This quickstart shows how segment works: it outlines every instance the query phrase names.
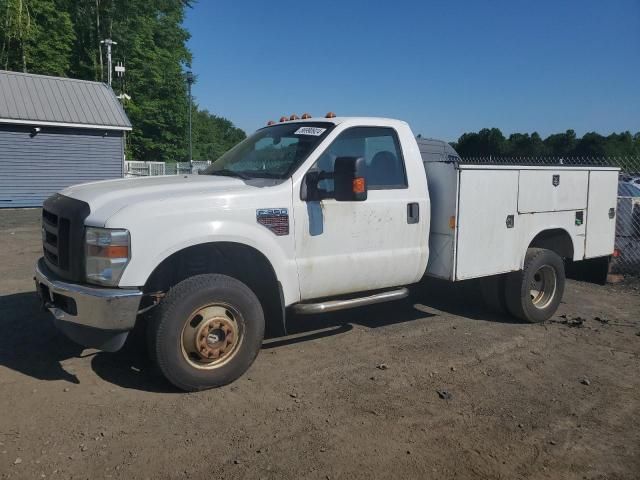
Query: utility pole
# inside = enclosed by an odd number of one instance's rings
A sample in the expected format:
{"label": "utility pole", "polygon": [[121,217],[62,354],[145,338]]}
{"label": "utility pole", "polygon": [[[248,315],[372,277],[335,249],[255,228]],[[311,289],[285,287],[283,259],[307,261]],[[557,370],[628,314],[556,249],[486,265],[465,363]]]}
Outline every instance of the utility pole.
{"label": "utility pole", "polygon": [[186,79],[188,86],[189,108],[188,139],[189,137],[189,160],[191,172],[193,172],[192,146],[192,85],[194,82],[194,77],[192,71],[186,71]]}
{"label": "utility pole", "polygon": [[117,42],[113,41],[110,39],[111,38],[100,41],[100,43],[106,45],[107,49],[108,74],[108,85],[111,86],[112,84],[112,58],[111,49],[112,45],[117,45]]}

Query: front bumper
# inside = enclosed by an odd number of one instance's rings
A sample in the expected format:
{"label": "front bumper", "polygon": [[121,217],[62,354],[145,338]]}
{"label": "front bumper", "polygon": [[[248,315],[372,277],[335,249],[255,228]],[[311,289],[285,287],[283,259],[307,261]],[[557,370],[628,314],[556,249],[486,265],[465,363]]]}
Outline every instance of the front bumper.
{"label": "front bumper", "polygon": [[116,351],[123,345],[130,330],[134,327],[142,295],[139,289],[127,289],[96,287],[64,282],[47,268],[43,258],[37,262],[35,269],[36,288],[44,306],[53,314],[57,327],[73,340],[85,346],[108,351]]}

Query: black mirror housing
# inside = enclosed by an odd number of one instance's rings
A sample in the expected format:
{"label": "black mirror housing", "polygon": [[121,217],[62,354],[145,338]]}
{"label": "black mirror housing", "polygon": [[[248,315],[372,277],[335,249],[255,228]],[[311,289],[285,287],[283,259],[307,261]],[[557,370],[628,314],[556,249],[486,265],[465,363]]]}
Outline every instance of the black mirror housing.
{"label": "black mirror housing", "polygon": [[320,201],[322,197],[318,188],[318,183],[321,177],[320,172],[316,171],[310,171],[305,175],[302,186],[300,198],[304,201]]}
{"label": "black mirror housing", "polygon": [[338,201],[365,201],[367,198],[367,188],[366,179],[364,174],[365,164],[364,158],[360,157],[339,157],[335,159],[334,170],[334,198]]}

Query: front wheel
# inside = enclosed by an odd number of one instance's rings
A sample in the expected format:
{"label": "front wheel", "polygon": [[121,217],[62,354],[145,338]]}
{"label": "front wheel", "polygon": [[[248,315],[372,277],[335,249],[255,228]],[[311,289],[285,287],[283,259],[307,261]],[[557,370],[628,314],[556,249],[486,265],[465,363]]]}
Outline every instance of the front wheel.
{"label": "front wheel", "polygon": [[196,391],[225,385],[240,377],[250,366],[259,352],[264,334],[264,314],[258,298],[245,284],[231,277],[217,274],[208,274],[191,277],[181,282],[171,289],[157,309],[148,329],[150,353],[164,376],[175,386],[186,391]]}
{"label": "front wheel", "polygon": [[538,248],[529,248],[526,255],[523,270],[510,274],[506,281],[505,290],[507,308],[511,314],[523,320],[534,323],[546,321],[555,313],[561,301],[563,295],[565,282],[564,262],[554,251]]}

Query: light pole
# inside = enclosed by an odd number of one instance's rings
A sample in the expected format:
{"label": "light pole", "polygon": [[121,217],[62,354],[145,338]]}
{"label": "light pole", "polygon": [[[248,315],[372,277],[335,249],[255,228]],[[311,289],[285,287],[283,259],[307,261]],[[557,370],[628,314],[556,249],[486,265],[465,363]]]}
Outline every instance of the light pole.
{"label": "light pole", "polygon": [[100,41],[100,43],[106,45],[107,49],[108,72],[108,85],[111,86],[112,82],[112,45],[117,45],[117,42],[113,41],[110,38],[105,40]]}
{"label": "light pole", "polygon": [[193,173],[192,145],[192,85],[194,82],[194,77],[192,71],[186,71],[186,78],[188,86],[189,108],[189,121],[188,126],[189,148],[189,160],[191,173]]}

